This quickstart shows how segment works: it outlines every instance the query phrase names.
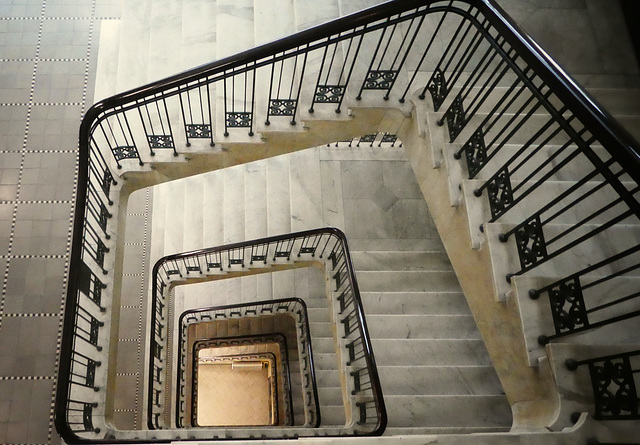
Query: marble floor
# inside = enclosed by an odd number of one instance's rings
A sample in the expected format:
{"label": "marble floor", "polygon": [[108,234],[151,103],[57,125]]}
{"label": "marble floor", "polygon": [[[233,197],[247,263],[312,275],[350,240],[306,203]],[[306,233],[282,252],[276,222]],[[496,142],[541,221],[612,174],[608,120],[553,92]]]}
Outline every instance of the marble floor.
{"label": "marble floor", "polygon": [[[53,400],[65,294],[77,165],[77,132],[82,115],[93,101],[96,54],[101,22],[119,19],[121,12],[121,0],[0,0],[0,269],[3,273],[0,300],[0,444],[58,444],[60,440],[53,425]],[[499,0],[500,4],[585,86],[638,86],[638,66],[626,37],[617,3],[610,0]],[[371,199],[388,206],[392,199],[387,191],[382,190]]]}

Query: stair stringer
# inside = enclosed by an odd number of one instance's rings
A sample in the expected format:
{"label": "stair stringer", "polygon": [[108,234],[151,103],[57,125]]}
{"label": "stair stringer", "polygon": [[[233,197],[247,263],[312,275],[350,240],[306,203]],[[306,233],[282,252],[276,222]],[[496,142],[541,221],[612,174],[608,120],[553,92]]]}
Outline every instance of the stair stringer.
{"label": "stair stringer", "polygon": [[429,106],[424,101],[414,100],[414,111],[411,119],[406,119],[403,126],[398,133],[445,248],[512,409],[513,419],[512,431],[529,431],[544,430],[556,417],[559,406],[559,400],[548,361],[542,361],[535,367],[530,367],[517,304],[511,299],[502,302],[496,298],[491,259],[486,245],[473,250],[465,204],[452,205],[450,200],[448,171],[440,161],[439,148],[433,145],[439,136],[430,134],[429,126],[425,124]]}

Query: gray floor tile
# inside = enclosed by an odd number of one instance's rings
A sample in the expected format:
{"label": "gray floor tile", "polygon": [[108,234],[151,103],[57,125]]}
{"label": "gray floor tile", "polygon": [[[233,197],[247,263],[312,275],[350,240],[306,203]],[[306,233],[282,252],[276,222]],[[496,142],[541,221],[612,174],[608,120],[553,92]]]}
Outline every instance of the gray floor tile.
{"label": "gray floor tile", "polygon": [[84,59],[87,55],[90,24],[90,19],[66,20],[62,19],[60,20],[45,20],[43,25],[41,41],[40,54],[40,58],[59,59],[77,58]]}
{"label": "gray floor tile", "polygon": [[30,97],[31,83],[35,63],[32,61],[7,61],[2,63],[3,65],[0,75],[0,103],[27,103]]}
{"label": "gray floor tile", "polygon": [[[12,59],[23,58],[32,58],[36,56],[39,28],[40,24],[38,20],[3,20],[0,26],[3,31],[3,38],[0,42],[0,58]],[[31,62],[31,71],[33,71],[33,62]]]}

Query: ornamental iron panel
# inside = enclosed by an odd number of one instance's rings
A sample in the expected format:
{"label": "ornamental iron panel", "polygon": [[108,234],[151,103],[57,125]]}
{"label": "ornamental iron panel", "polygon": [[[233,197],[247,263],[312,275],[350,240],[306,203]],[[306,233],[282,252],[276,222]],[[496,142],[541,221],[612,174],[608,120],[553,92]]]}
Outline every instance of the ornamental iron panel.
{"label": "ornamental iron panel", "polygon": [[444,76],[443,72],[438,68],[434,72],[431,80],[428,85],[428,89],[431,95],[433,101],[434,107],[434,111],[438,111],[440,107],[444,101],[448,93],[447,85]]}
{"label": "ornamental iron panel", "polygon": [[252,123],[252,113],[248,112],[226,112],[226,123],[227,127],[234,128],[246,128],[251,127]]}
{"label": "ornamental iron panel", "polygon": [[384,133],[382,139],[381,138],[381,143],[391,143],[393,146],[398,139],[397,135],[394,134]]}
{"label": "ornamental iron panel", "polygon": [[513,194],[510,181],[510,176],[508,168],[504,166],[488,183],[487,188],[492,218],[494,220],[505,212],[513,202]]}
{"label": "ornamental iron panel", "polygon": [[594,392],[595,410],[594,418],[598,420],[627,420],[640,419],[638,407],[638,397],[634,377],[634,371],[631,365],[629,355],[615,356],[606,359],[589,363],[589,368]]}
{"label": "ornamental iron panel", "polygon": [[539,216],[537,216],[520,225],[515,232],[515,236],[521,267],[523,269],[536,264],[541,260],[547,257],[546,245],[542,228]]}
{"label": "ornamental iron panel", "polygon": [[108,198],[110,190],[111,185],[114,181],[114,179],[109,169],[105,168],[103,175],[102,179],[101,177],[100,185],[103,191]]}
{"label": "ornamental iron panel", "polygon": [[466,117],[461,94],[458,94],[447,111],[446,114],[446,120],[448,125],[448,129],[450,138],[450,142],[454,142],[456,138],[462,130],[466,122]]}
{"label": "ornamental iron panel", "polygon": [[174,149],[174,144],[173,139],[171,135],[147,135],[147,137],[150,148],[155,149]]}
{"label": "ornamental iron panel", "polygon": [[210,138],[212,133],[211,132],[211,125],[205,124],[186,124],[185,128],[188,138],[192,139],[205,138]]}
{"label": "ornamental iron panel", "polygon": [[346,89],[346,85],[318,85],[315,92],[314,97],[314,103],[340,103]]}
{"label": "ornamental iron panel", "polygon": [[364,83],[364,89],[369,90],[386,90],[390,89],[393,85],[397,77],[398,71],[394,70],[372,70],[368,72],[368,73]]}
{"label": "ornamental iron panel", "polygon": [[586,327],[589,325],[588,316],[585,306],[580,282],[578,276],[551,288],[548,291],[549,298],[556,334],[562,334],[569,333],[579,328]]}
{"label": "ornamental iron panel", "polygon": [[484,139],[484,135],[482,130],[480,127],[463,146],[463,150],[464,152],[470,179],[473,179],[480,170],[481,170],[488,160],[487,157],[487,151]]}
{"label": "ornamental iron panel", "polygon": [[297,101],[293,99],[271,99],[269,102],[269,116],[294,116],[295,111],[296,109]]}
{"label": "ornamental iron panel", "polygon": [[112,152],[117,162],[118,162],[124,159],[139,159],[139,155],[136,146],[118,146],[113,148],[112,147]]}

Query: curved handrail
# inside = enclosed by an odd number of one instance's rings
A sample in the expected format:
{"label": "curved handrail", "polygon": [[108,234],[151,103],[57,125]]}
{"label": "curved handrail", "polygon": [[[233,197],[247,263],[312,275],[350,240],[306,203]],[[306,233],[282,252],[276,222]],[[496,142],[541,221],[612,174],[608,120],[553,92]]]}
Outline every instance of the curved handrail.
{"label": "curved handrail", "polygon": [[[374,403],[378,408],[378,416],[377,423],[369,435],[382,435],[387,424],[387,415],[373,351],[355,274],[355,270],[350,256],[346,237],[342,231],[336,228],[322,228],[275,236],[186,252],[168,255],[159,259],[154,265],[152,278],[151,325],[152,331],[156,320],[156,297],[159,286],[159,279],[164,269],[164,265],[191,258],[205,258],[209,255],[224,252],[231,252],[253,246],[260,245],[276,246],[279,242],[291,240],[317,240],[313,252],[308,253],[314,256],[319,253],[318,258],[322,259],[326,254],[336,252],[338,243],[345,260],[347,277],[351,287],[360,338],[363,344],[365,362],[371,378]],[[315,400],[319,400],[316,386],[312,347],[309,341],[308,350],[311,363],[312,387]],[[182,327],[184,317],[189,314],[207,311],[212,308],[187,310],[181,314],[178,323]],[[245,307],[247,303],[239,303],[216,308],[220,309],[229,309]],[[152,388],[153,374],[153,356],[149,364],[149,381]],[[251,303],[252,305],[278,302],[277,300],[269,300]],[[322,241],[317,237],[328,234],[327,240]],[[152,409],[152,401],[150,398],[148,409],[150,414]],[[304,301],[297,298],[291,298],[292,301],[300,301],[306,307]],[[320,414],[318,409],[316,428],[320,421]],[[336,238],[336,243],[330,246],[331,238]],[[291,254],[295,253],[291,245]],[[151,341],[155,342],[152,334]]]}
{"label": "curved handrail", "polygon": [[[304,328],[309,335],[307,308],[306,303],[301,298],[290,298],[274,300],[263,300],[250,303],[242,303],[230,305],[201,308],[184,311],[180,316],[178,322],[178,326],[183,326],[184,321],[189,315],[207,312],[214,312],[224,310],[228,310],[250,306],[254,306],[275,305],[283,303],[294,303],[300,305],[304,314],[303,317],[307,324]],[[307,339],[307,354],[309,362],[309,372],[314,400],[315,410],[317,414],[315,423],[312,427],[317,428],[321,421],[315,367],[312,344],[309,337]],[[180,375],[182,346],[179,346],[178,366],[177,375],[179,380]],[[176,424],[179,425],[179,413],[176,409]],[[289,399],[291,402],[291,388],[289,382]],[[283,336],[284,342],[286,346],[286,338]],[[241,337],[233,337],[237,339]]]}
{"label": "curved handrail", "polygon": [[[155,100],[157,94],[194,82],[204,82],[211,77],[244,65],[255,67],[255,61],[276,55],[285,51],[309,45],[319,40],[361,27],[360,33],[370,32],[374,27],[363,29],[368,25],[411,10],[435,5],[443,11],[446,7],[441,0],[395,0],[351,15],[297,34],[185,72],[117,95],[97,103],[87,111],[80,127],[78,180],[66,304],[64,318],[63,339],[58,373],[59,377],[56,393],[55,423],[58,431],[67,441],[80,442],[88,441],[77,435],[65,421],[65,404],[69,394],[71,362],[74,345],[73,337],[79,286],[83,268],[82,255],[88,189],[90,145],[93,130],[105,119],[116,112]],[[500,32],[502,37],[570,109],[573,114],[588,127],[590,131],[619,162],[627,167],[629,175],[640,183],[640,146],[616,120],[585,92],[527,34],[507,16],[495,0],[455,0],[483,13],[491,25]],[[464,10],[452,8],[453,13],[465,16]],[[179,89],[170,94],[179,94]]]}

